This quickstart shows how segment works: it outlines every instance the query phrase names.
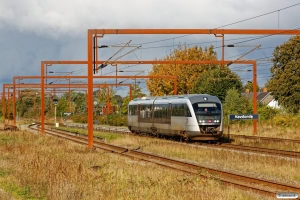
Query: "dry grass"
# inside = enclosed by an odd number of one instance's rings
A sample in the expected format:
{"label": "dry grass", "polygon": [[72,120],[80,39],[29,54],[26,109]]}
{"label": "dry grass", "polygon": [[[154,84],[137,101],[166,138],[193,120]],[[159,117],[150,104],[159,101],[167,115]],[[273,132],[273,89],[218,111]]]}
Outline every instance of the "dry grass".
{"label": "dry grass", "polygon": [[176,144],[173,142],[164,140],[156,139],[125,136],[114,141],[113,143],[131,148],[141,147],[141,150],[184,160],[193,161],[205,166],[236,172],[247,175],[264,178],[271,180],[278,181],[300,186],[300,177],[299,172],[300,164],[300,160],[294,159],[289,159],[277,157],[267,156],[256,154],[242,153],[235,151],[229,151],[218,149],[214,149],[198,147],[194,145]]}
{"label": "dry grass", "polygon": [[[269,123],[258,122],[257,125],[257,136],[266,137],[282,138],[291,139],[300,139],[300,129],[296,126],[292,127],[280,126],[276,126],[268,124]],[[230,126],[230,134],[232,134],[253,135],[253,124],[245,124],[247,125],[231,124]],[[228,127],[225,127],[225,134],[227,134],[227,131]]]}
{"label": "dry grass", "polygon": [[[199,148],[199,147],[176,144],[172,142],[164,140],[150,138],[134,137],[129,135],[121,137],[120,133],[113,136],[109,136],[109,138],[114,138],[106,141],[114,144],[128,147],[134,149],[141,146],[141,150],[176,158],[194,161],[203,165],[231,171],[258,177],[263,177],[270,180],[279,181],[300,186],[300,177],[298,170],[300,167],[300,161],[295,159],[289,159],[278,157],[267,156],[256,154],[246,154],[233,151],[227,151],[215,149]],[[267,141],[255,142],[250,140],[246,141],[241,139],[235,141],[232,143],[254,146],[258,146],[266,148],[282,149],[285,150],[300,151],[300,144],[265,142]],[[103,137],[103,134],[109,134],[107,133],[100,134],[96,132],[93,134]],[[236,126],[234,130],[238,130]],[[245,126],[245,130],[247,130]]]}
{"label": "dry grass", "polygon": [[[300,139],[300,132],[299,128],[294,127],[290,127],[276,126],[276,127],[269,125],[265,123],[258,123],[258,130],[256,135],[254,136],[267,137],[281,138],[288,139]],[[232,143],[235,144],[253,146],[276,149],[292,151],[300,151],[300,143],[281,142],[277,142],[264,140],[257,141],[248,139],[250,140],[240,138],[232,139]],[[253,125],[241,125],[235,124],[230,126],[230,134],[235,134],[248,135],[252,136],[253,134]],[[226,132],[224,133],[224,137],[227,138],[227,134],[228,132],[226,127]]]}
{"label": "dry grass", "polygon": [[234,144],[249,146],[252,146],[266,148],[283,150],[290,151],[296,151],[300,152],[300,143],[285,142],[262,140],[257,140],[238,138],[234,138],[236,139],[232,139],[231,143]]}
{"label": "dry grass", "polygon": [[[91,200],[108,199],[261,199],[258,196],[239,191],[229,187],[224,187],[215,177],[203,179],[197,176],[189,176],[170,170],[166,170],[157,166],[116,156],[114,154],[104,153],[89,149],[84,146],[75,144],[61,139],[50,137],[50,136],[18,131],[16,132],[0,132],[0,188],[6,191],[5,195],[0,191],[0,198],[10,199],[58,199],[62,200],[66,199],[71,200],[87,199]],[[130,146],[140,145],[139,141],[145,145],[152,145],[154,150],[156,145],[163,145],[156,150],[166,153],[166,146],[168,149],[172,145],[166,142],[160,143],[155,140],[152,142],[146,138],[145,143],[136,138],[123,137],[123,142],[118,138],[119,143],[126,143]],[[173,144],[173,147],[168,152],[176,150],[178,146]]]}

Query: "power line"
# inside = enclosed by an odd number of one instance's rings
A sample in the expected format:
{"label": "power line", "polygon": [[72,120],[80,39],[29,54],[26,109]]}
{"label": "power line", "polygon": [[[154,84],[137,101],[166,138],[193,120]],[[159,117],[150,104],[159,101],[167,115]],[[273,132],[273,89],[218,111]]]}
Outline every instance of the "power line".
{"label": "power line", "polygon": [[[228,24],[218,27],[216,29],[228,26],[239,23],[243,22],[257,18],[267,15],[283,10],[294,7],[300,5],[300,3],[299,3],[289,6],[273,11],[256,16],[242,20]],[[246,42],[255,40],[267,37],[274,35],[272,34],[270,35],[256,37],[258,36],[250,37],[237,38],[233,39],[225,40],[226,42],[231,41],[243,39],[249,39],[239,42],[233,44],[237,44],[244,43]],[[193,34],[186,34],[188,35],[183,35],[181,36],[158,40],[142,43],[140,45],[152,44],[154,43],[172,40],[185,37],[192,35]],[[172,47],[175,45],[173,44],[171,45],[154,47],[140,48],[142,50],[157,48],[161,48]],[[209,41],[211,42],[194,43],[186,44],[189,45],[196,45],[203,44],[212,43],[215,41]],[[214,49],[220,48],[223,46],[218,46],[220,47],[214,47]],[[265,59],[267,57],[264,52],[261,52],[265,55]],[[111,72],[107,74],[114,73],[112,72]],[[299,29],[298,27],[297,29],[293,29],[295,30]],[[261,49],[265,49],[267,48],[263,48]],[[272,47],[267,47],[270,48]],[[122,44],[121,42],[120,44]],[[130,67],[129,65],[128,67]]]}
{"label": "power line", "polygon": [[[296,4],[279,9],[266,13],[249,18],[235,22],[218,27],[214,28],[215,29],[221,28],[232,25],[243,22],[257,18],[264,16],[280,11],[284,10],[300,5],[300,3],[298,3]],[[150,42],[142,43],[141,44],[141,45],[150,44],[158,42],[161,42],[175,39],[185,37],[192,35],[193,34],[187,34],[189,35],[185,35],[171,38],[160,40]],[[255,36],[253,38],[260,39],[260,37]],[[164,47],[172,47],[172,45],[168,46],[161,46]],[[216,41],[211,41],[213,42],[204,42],[207,43],[212,43]],[[205,44],[203,43],[192,43],[195,44]],[[159,47],[149,47],[152,48],[161,48]],[[248,38],[252,38],[253,37],[246,37]],[[231,40],[227,40],[225,41],[229,41]],[[146,49],[148,48],[144,48],[142,49]],[[234,40],[233,38],[232,40]]]}
{"label": "power line", "polygon": [[243,22],[254,19],[260,17],[274,13],[280,11],[290,8],[300,5],[300,3],[299,3],[286,7],[273,11],[263,14],[249,18],[242,20],[232,23],[228,24],[218,27],[217,26],[217,30],[219,28],[221,28],[232,25]]}

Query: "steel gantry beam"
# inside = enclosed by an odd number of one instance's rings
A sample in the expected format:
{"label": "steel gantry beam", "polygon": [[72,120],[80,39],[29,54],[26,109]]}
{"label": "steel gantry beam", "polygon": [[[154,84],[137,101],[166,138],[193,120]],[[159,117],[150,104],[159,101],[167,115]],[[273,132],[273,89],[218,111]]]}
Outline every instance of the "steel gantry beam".
{"label": "steel gantry beam", "polygon": [[160,34],[193,34],[197,35],[202,34],[207,34],[220,35],[224,34],[237,35],[269,35],[267,34],[274,35],[295,35],[300,34],[300,30],[298,29],[245,29],[89,29],[87,34],[92,34],[101,35],[103,36],[107,34],[111,34],[115,35],[120,34],[151,34],[155,35]]}
{"label": "steel gantry beam", "polygon": [[[16,80],[31,79],[41,79],[41,76],[17,76],[13,77],[13,84],[5,84],[3,85],[3,89],[5,92],[5,88],[8,87],[13,89],[13,107],[14,125],[16,125],[16,98],[16,88],[29,88],[27,87],[35,88],[39,88],[42,92],[41,84],[39,83],[26,84],[16,83]],[[47,88],[75,88],[85,88],[85,90],[88,86],[88,84],[83,84],[70,83],[66,84],[53,84],[47,85]],[[94,88],[103,87],[115,86],[117,85],[129,87],[130,97],[131,100],[132,98],[132,85],[130,84],[104,84],[94,83],[93,86]],[[68,77],[62,76],[48,76],[50,77],[45,77],[50,79],[53,78],[78,78],[78,76],[66,76]],[[45,112],[44,111],[44,104],[42,103],[41,108],[41,113]],[[44,94],[41,93],[41,102],[43,102],[44,102]],[[124,76],[124,78],[128,78],[130,76]],[[87,78],[87,76],[83,76],[83,78]],[[112,76],[113,79],[116,76]],[[141,77],[145,78],[142,76],[141,76]],[[44,116],[43,119],[44,121]]]}

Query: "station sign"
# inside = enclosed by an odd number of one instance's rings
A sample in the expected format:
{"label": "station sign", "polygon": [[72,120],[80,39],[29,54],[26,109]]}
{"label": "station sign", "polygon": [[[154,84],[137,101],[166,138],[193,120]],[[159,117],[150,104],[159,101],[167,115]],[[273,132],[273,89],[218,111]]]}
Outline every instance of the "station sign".
{"label": "station sign", "polygon": [[229,115],[229,119],[232,120],[249,120],[258,119],[258,114],[235,114],[233,115]]}

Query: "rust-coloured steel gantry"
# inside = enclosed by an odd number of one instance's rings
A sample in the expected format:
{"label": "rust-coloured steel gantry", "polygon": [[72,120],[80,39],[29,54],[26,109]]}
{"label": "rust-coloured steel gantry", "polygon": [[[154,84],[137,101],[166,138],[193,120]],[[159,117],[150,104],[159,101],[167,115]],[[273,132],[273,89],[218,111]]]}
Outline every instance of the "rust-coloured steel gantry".
{"label": "rust-coloured steel gantry", "polygon": [[[97,46],[97,38],[103,38],[105,34],[157,34],[193,34],[197,35],[204,34],[212,34],[216,36],[222,36],[222,59],[219,64],[223,65],[230,63],[224,61],[224,40],[225,34],[236,35],[300,35],[300,30],[298,29],[290,30],[286,29],[282,30],[278,29],[89,29],[87,34],[88,60],[88,84],[92,86],[93,80],[93,62],[98,61],[97,56],[93,55],[94,51]],[[93,117],[91,113],[88,116],[88,124],[89,128],[88,132],[89,136],[88,143],[88,147],[91,148],[93,147],[93,127],[92,129],[93,121]],[[254,97],[255,103],[254,114],[258,113],[257,112],[256,107],[256,69],[255,72],[255,82],[253,81],[254,88]],[[92,90],[89,86],[88,97],[88,107],[92,109],[92,96],[91,94]],[[254,120],[254,134],[256,134],[256,125],[258,121]],[[252,62],[253,68],[256,68],[256,62]],[[254,80],[254,69],[253,71],[253,78]],[[210,63],[209,61],[206,63]]]}

